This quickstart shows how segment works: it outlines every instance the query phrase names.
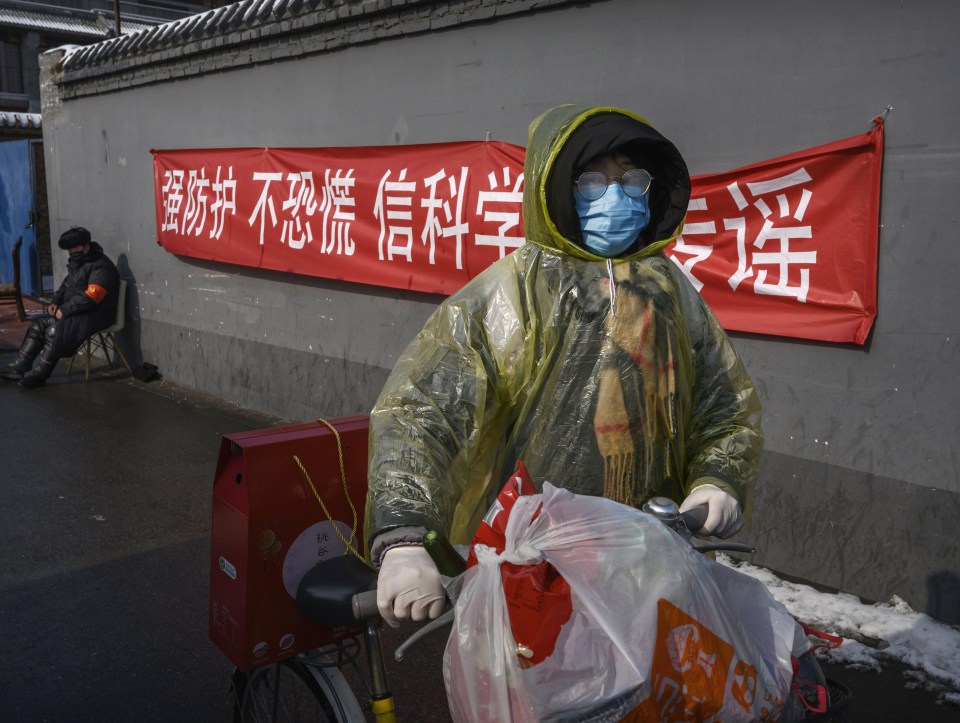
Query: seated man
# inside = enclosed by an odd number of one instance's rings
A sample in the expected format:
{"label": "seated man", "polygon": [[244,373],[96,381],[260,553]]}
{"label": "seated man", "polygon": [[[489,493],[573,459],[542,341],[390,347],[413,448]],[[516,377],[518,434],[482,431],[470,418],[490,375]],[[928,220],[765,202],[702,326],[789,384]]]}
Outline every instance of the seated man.
{"label": "seated man", "polygon": [[91,241],[90,231],[81,227],[74,227],[63,233],[58,242],[59,247],[69,252],[68,272],[47,309],[47,314],[33,321],[18,352],[18,358],[0,373],[0,377],[19,381],[20,386],[29,389],[45,386],[46,381],[60,358],[73,355],[82,343],[92,334],[110,326],[115,322],[119,290],[119,274],[113,262],[105,256],[100,245]]}

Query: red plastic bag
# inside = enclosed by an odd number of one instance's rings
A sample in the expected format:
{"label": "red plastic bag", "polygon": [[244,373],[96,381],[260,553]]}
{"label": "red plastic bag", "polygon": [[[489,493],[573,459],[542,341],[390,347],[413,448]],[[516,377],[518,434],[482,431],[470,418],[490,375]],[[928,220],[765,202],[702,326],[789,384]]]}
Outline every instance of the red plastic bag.
{"label": "red plastic bag", "polygon": [[506,526],[511,512],[516,501],[520,496],[537,494],[532,481],[522,461],[518,461],[517,469],[504,485],[493,504],[478,527],[471,545],[467,559],[467,568],[471,567],[477,564],[475,549],[476,545],[484,545],[493,549],[499,553],[504,551],[506,540]]}
{"label": "red plastic bag", "polygon": [[[553,652],[562,625],[568,621],[572,610],[569,586],[553,565],[545,562],[534,565],[519,565],[504,563],[500,569],[510,626],[517,645],[518,661],[522,667],[540,663]],[[479,545],[484,545],[502,554],[506,544],[506,526],[515,503],[520,496],[536,494],[532,481],[523,463],[519,460],[517,470],[508,480],[476,532],[467,559],[467,568],[477,565],[475,548]]]}

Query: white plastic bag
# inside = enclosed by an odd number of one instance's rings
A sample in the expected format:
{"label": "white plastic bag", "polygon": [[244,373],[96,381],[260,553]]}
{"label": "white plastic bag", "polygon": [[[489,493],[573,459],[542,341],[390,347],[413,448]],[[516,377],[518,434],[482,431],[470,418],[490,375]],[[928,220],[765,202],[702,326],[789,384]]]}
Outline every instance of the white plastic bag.
{"label": "white plastic bag", "polygon": [[[476,544],[477,565],[465,572],[454,624],[444,657],[444,677],[453,720],[498,723],[517,721],[731,721],[776,720],[789,693],[793,672],[791,657],[798,657],[810,647],[799,625],[758,581],[718,564],[691,549],[683,539],[652,516],[604,498],[580,496],[545,483],[542,494],[520,497],[509,515],[504,553]],[[534,609],[546,599],[564,608],[563,595],[540,594],[538,583],[526,583],[524,600],[511,591],[511,609],[504,592],[506,564],[528,566],[549,562],[570,588],[562,625],[542,628],[548,610]],[[537,645],[524,642],[530,637],[540,637]],[[550,636],[544,657],[543,636]]]}

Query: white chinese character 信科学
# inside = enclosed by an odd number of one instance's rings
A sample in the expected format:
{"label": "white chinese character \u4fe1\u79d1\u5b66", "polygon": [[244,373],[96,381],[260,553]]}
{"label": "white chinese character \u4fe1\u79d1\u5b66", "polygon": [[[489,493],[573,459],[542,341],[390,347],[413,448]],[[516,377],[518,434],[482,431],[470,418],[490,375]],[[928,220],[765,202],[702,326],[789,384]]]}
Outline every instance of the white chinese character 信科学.
{"label": "white chinese character \u4fe1\u79d1\u5b66", "polygon": [[392,261],[396,255],[405,258],[408,263],[412,263],[412,242],[413,238],[412,219],[413,194],[416,190],[416,181],[406,181],[407,169],[403,168],[400,172],[396,181],[389,181],[392,171],[388,169],[380,180],[373,213],[380,223],[380,232],[378,242],[379,260]]}
{"label": "white chinese character \u4fe1\u79d1\u5b66", "polygon": [[483,216],[483,223],[492,225],[499,222],[496,234],[475,234],[475,243],[479,246],[493,246],[499,248],[499,255],[502,259],[508,251],[519,248],[525,240],[519,233],[522,205],[522,195],[523,173],[518,174],[515,180],[511,183],[511,169],[505,166],[502,170],[502,185],[495,172],[488,174],[489,191],[481,191],[478,195],[477,214]]}
{"label": "white chinese character \u4fe1\u79d1\u5b66", "polygon": [[[429,264],[435,265],[435,250],[438,237],[445,239],[453,237],[456,242],[456,252],[455,261],[457,269],[463,269],[463,240],[469,230],[469,224],[464,221],[463,214],[464,191],[468,174],[468,167],[461,167],[459,179],[454,175],[447,176],[444,169],[424,179],[424,186],[429,192],[428,197],[421,199],[421,206],[427,209],[427,217],[421,235],[421,240],[429,249]],[[447,193],[442,196],[438,195],[443,179],[447,180],[446,189]]]}

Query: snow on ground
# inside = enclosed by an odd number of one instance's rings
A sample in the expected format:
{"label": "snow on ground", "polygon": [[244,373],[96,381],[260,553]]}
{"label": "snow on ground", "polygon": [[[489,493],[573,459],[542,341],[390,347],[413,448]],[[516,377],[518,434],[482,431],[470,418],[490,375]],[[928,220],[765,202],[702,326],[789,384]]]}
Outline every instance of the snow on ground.
{"label": "snow on ground", "polygon": [[722,554],[717,557],[719,562],[757,579],[765,585],[775,599],[787,608],[794,617],[821,631],[842,636],[845,640],[839,648],[825,653],[830,660],[853,668],[879,670],[885,660],[899,660],[914,671],[908,680],[907,687],[921,686],[939,692],[939,700],[960,705],[960,630],[934,620],[925,614],[914,611],[905,601],[895,596],[890,601],[873,605],[865,604],[853,595],[822,593],[808,586],[782,580],[768,570],[743,562],[738,562]]}

